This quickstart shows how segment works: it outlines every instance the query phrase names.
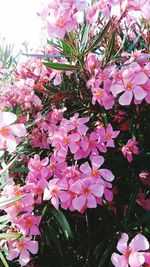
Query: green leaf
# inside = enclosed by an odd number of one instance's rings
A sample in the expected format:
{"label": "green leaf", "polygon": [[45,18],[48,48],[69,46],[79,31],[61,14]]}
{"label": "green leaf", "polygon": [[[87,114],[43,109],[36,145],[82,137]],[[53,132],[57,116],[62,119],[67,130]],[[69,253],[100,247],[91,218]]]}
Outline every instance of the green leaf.
{"label": "green leaf", "polygon": [[78,67],[74,65],[65,64],[61,63],[47,62],[43,62],[44,65],[49,68],[56,69],[54,70],[66,71],[79,70],[79,67]]}
{"label": "green leaf", "polygon": [[13,239],[11,238],[17,239],[21,237],[23,235],[20,233],[8,232],[10,233],[1,233],[0,235],[0,239]]}
{"label": "green leaf", "polygon": [[28,128],[35,125],[36,124],[44,118],[49,111],[50,110],[46,110],[39,118],[27,124],[26,123],[26,128]]}
{"label": "green leaf", "polygon": [[140,226],[140,227],[144,225],[145,223],[150,222],[150,212],[148,212],[145,214],[140,218],[139,218],[137,222],[134,222],[128,225],[127,228],[129,230],[133,229]]}
{"label": "green leaf", "polygon": [[[69,44],[63,40],[59,40],[60,43],[63,51],[64,52],[68,54],[73,54],[75,50],[73,46],[70,44]],[[67,55],[66,56],[67,58]]]}
{"label": "green leaf", "polygon": [[0,252],[0,258],[2,262],[5,267],[9,267],[9,266],[1,250]]}
{"label": "green leaf", "polygon": [[50,243],[52,243],[49,241],[52,241],[55,245],[58,250],[59,254],[62,256],[63,254],[61,246],[61,242],[60,242],[58,234],[54,228],[55,227],[50,227],[52,226],[47,223],[43,223],[44,229],[44,233],[46,234],[45,238],[46,236],[46,240],[47,238]]}
{"label": "green leaf", "polygon": [[128,48],[126,52],[129,53],[133,50],[140,38],[140,36],[137,36],[137,37],[135,41],[131,43],[130,47]]}
{"label": "green leaf", "polygon": [[83,52],[86,46],[88,40],[90,27],[88,24],[87,26],[85,21],[85,25],[84,23],[82,30],[81,28],[81,35],[80,48],[81,52]]}
{"label": "green leaf", "polygon": [[106,34],[111,24],[111,20],[110,19],[104,28],[99,34],[97,38],[95,40],[89,47],[89,48],[86,49],[84,53],[84,54],[87,53],[92,50],[99,44]]}
{"label": "green leaf", "polygon": [[115,41],[115,31],[112,32],[111,40],[110,40],[106,54],[106,61],[109,62],[113,53],[114,49]]}
{"label": "green leaf", "polygon": [[69,224],[64,214],[59,210],[60,211],[54,210],[52,210],[52,213],[55,217],[63,232],[65,237],[66,237],[67,241],[70,237],[72,240],[73,236],[73,235]]}
{"label": "green leaf", "polygon": [[103,254],[98,265],[98,267],[101,267],[106,266],[106,262],[108,258],[112,253],[115,241],[112,241],[108,247]]}
{"label": "green leaf", "polygon": [[7,200],[3,201],[0,202],[0,208],[13,203],[21,199],[27,195],[23,195],[21,196]]}
{"label": "green leaf", "polygon": [[8,220],[8,215],[4,215],[0,216],[0,222],[3,222]]}
{"label": "green leaf", "polygon": [[138,190],[136,187],[131,194],[129,200],[128,206],[126,214],[124,221],[124,226],[127,227],[127,224],[129,220],[135,205],[137,197],[138,191]]}

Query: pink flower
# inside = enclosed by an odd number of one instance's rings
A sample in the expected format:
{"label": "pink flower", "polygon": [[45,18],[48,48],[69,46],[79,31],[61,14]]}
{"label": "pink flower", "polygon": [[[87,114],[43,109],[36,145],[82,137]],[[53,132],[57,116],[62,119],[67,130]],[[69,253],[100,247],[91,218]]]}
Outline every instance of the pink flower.
{"label": "pink flower", "polygon": [[49,162],[49,161],[48,157],[47,157],[42,160],[40,160],[40,157],[37,153],[36,155],[35,153],[34,158],[31,158],[28,164],[28,167],[31,173],[33,173],[34,176],[39,179],[42,177],[44,178],[48,178],[49,174],[49,170],[48,170],[47,166]]}
{"label": "pink flower", "polygon": [[127,243],[129,238],[127,234],[125,233],[123,233],[117,245],[117,250],[124,255],[120,255],[116,253],[113,253],[111,259],[111,260],[115,267],[128,267],[126,266],[135,267],[141,267],[142,263],[143,265],[145,261],[144,253],[143,252],[141,252],[149,249],[149,243],[147,239],[142,235],[141,234],[137,234],[127,246]]}
{"label": "pink flower", "polygon": [[17,119],[16,115],[10,112],[4,112],[0,111],[0,149],[7,149],[10,153],[16,151],[17,141],[15,137],[15,136],[20,137],[21,137],[25,136],[26,132],[26,128],[25,128],[24,124],[13,124]]}
{"label": "pink flower", "polygon": [[24,236],[31,235],[40,235],[39,227],[38,229],[41,220],[41,216],[34,216],[30,214],[30,215],[25,216],[21,219],[17,219],[19,220],[14,224],[17,225],[19,227]]}
{"label": "pink flower", "polygon": [[93,88],[92,91],[93,96],[92,100],[92,104],[95,105],[96,101],[97,101],[102,107],[103,105],[106,110],[111,109],[114,104],[114,100],[112,95],[105,89],[99,88],[100,87],[96,88]]}
{"label": "pink flower", "polygon": [[69,120],[65,119],[62,120],[61,124],[62,126],[67,128],[68,131],[75,130],[82,136],[83,135],[85,135],[88,129],[88,127],[84,124],[89,121],[89,118],[87,117],[79,118],[79,113],[75,113],[73,117],[69,117],[71,118]]}
{"label": "pink flower", "polygon": [[37,254],[38,250],[38,243],[37,241],[33,241],[29,238],[23,238],[18,241],[19,242],[15,241],[10,241],[8,244],[8,254],[7,259],[11,261],[18,257],[19,255],[19,262],[21,266],[24,266],[28,264],[30,260],[30,251],[33,254]]}
{"label": "pink flower", "polygon": [[119,80],[114,80],[110,90],[113,94],[115,96],[123,92],[123,93],[119,98],[119,103],[122,105],[130,105],[131,102],[134,95],[134,97],[136,101],[140,101],[142,100],[146,97],[147,93],[146,92],[142,87],[147,81],[147,77],[138,63],[132,63],[129,68],[122,69],[122,78]]}
{"label": "pink flower", "polygon": [[76,197],[72,200],[72,204],[74,208],[80,212],[82,212],[87,208],[96,208],[97,204],[96,198],[99,197],[101,197],[103,194],[103,186],[99,183],[94,183],[91,178],[86,178],[88,179],[85,179],[77,181],[71,185],[70,190],[71,191],[76,194]]}
{"label": "pink flower", "polygon": [[133,162],[133,158],[132,154],[138,155],[139,154],[139,150],[137,146],[138,144],[138,142],[133,139],[129,139],[126,145],[122,147],[122,152],[123,154],[131,164],[132,160]]}
{"label": "pink flower", "polygon": [[68,184],[66,180],[64,179],[61,180],[57,179],[54,179],[50,180],[48,185],[48,189],[46,188],[45,187],[43,198],[43,200],[51,200],[52,203],[55,208],[58,209],[60,201],[63,202],[67,201],[70,197],[68,193],[66,191],[68,188]]}
{"label": "pink flower", "polygon": [[111,125],[112,124],[108,124],[108,125],[105,130],[104,127],[102,127],[98,128],[97,133],[99,134],[100,140],[105,143],[106,141],[106,147],[115,147],[114,141],[113,139],[117,137],[120,132],[121,131],[113,131],[113,129]]}

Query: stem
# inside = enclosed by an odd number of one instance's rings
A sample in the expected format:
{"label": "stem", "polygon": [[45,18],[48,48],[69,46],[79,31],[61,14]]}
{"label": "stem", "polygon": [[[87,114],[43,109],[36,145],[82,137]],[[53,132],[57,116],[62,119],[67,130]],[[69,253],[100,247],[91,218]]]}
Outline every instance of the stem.
{"label": "stem", "polygon": [[9,266],[2,252],[0,250],[0,258],[2,262],[5,267],[9,267]]}

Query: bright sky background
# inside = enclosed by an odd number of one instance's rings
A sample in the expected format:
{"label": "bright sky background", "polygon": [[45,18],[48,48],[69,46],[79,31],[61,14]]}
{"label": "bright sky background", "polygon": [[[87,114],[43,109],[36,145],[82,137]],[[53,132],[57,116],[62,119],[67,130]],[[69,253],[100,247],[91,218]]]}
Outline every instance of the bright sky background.
{"label": "bright sky background", "polygon": [[41,32],[42,21],[37,15],[36,13],[40,10],[41,4],[41,0],[0,0],[0,37],[5,37],[7,43],[15,44],[15,49],[16,51],[22,48],[22,44],[25,40],[28,44],[29,42],[29,47],[34,49],[39,47],[42,39],[42,30]]}

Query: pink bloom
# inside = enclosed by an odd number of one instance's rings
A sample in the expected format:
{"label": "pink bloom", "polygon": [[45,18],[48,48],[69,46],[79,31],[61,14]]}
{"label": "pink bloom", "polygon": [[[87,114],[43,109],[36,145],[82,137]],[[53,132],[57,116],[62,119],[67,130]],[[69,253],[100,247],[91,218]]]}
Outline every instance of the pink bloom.
{"label": "pink bloom", "polygon": [[100,140],[105,143],[106,141],[106,147],[115,147],[114,141],[113,139],[117,137],[120,131],[113,131],[113,129],[111,125],[112,124],[108,124],[108,127],[107,125],[106,129],[103,127],[98,128],[97,132],[99,135]]}
{"label": "pink bloom", "polygon": [[122,70],[122,79],[114,81],[112,85],[110,90],[113,94],[115,96],[123,92],[123,93],[119,98],[119,103],[122,105],[130,105],[131,102],[134,95],[135,100],[138,101],[142,100],[146,97],[147,93],[146,92],[142,87],[147,81],[147,77],[138,63],[132,63],[129,67]]}
{"label": "pink bloom", "polygon": [[103,89],[102,89],[98,87],[99,88],[93,88],[92,91],[93,96],[92,100],[92,104],[95,105],[96,101],[97,101],[102,107],[103,105],[106,110],[111,109],[114,104],[114,100],[113,97],[107,90]]}
{"label": "pink bloom", "polygon": [[71,185],[70,190],[77,195],[76,196],[72,201],[72,204],[74,208],[80,212],[82,212],[87,208],[96,208],[97,204],[96,198],[99,197],[101,197],[103,194],[103,186],[99,183],[94,183],[91,178],[86,178],[88,179],[85,179],[77,181]]}
{"label": "pink bloom", "polygon": [[6,149],[10,152],[14,152],[16,148],[17,144],[17,140],[16,140],[15,136],[20,137],[21,137],[25,136],[26,132],[26,128],[25,128],[24,124],[13,124],[17,119],[16,115],[10,112],[4,112],[0,111],[0,149]]}
{"label": "pink bloom", "polygon": [[40,157],[37,153],[36,155],[35,153],[34,158],[31,158],[28,164],[28,169],[29,167],[30,172],[32,172],[35,177],[39,179],[42,177],[44,178],[48,178],[49,174],[49,170],[48,170],[47,166],[49,162],[49,161],[48,157],[47,157],[42,160],[40,160]]}
{"label": "pink bloom", "polygon": [[15,223],[14,224],[18,226],[23,234],[24,236],[31,235],[40,235],[39,227],[38,229],[41,220],[41,216],[34,216],[30,214],[30,215],[25,216],[21,219],[17,219],[19,220]]}
{"label": "pink bloom", "polygon": [[28,264],[30,260],[30,251],[33,254],[37,254],[38,250],[38,243],[39,242],[30,240],[30,238],[22,238],[24,239],[20,239],[17,243],[17,241],[10,241],[8,244],[8,254],[7,259],[11,261],[18,257],[19,255],[19,262],[21,266],[24,266]]}
{"label": "pink bloom", "polygon": [[69,117],[71,118],[69,120],[65,119],[62,119],[61,125],[66,128],[67,128],[68,131],[74,130],[82,136],[83,135],[85,135],[88,129],[88,127],[84,124],[89,121],[89,118],[87,117],[79,118],[79,113],[75,113],[73,117]]}
{"label": "pink bloom", "polygon": [[139,154],[139,150],[137,146],[138,144],[138,142],[133,139],[129,139],[126,145],[122,147],[122,152],[123,154],[131,164],[132,160],[133,162],[133,158],[132,154],[138,155]]}
{"label": "pink bloom", "polygon": [[43,198],[43,200],[51,200],[52,203],[56,209],[58,209],[60,201],[63,202],[67,201],[70,197],[68,193],[66,192],[68,188],[68,184],[66,180],[64,179],[61,180],[57,179],[54,179],[50,180],[48,185],[48,189],[46,188],[45,187]]}
{"label": "pink bloom", "polygon": [[135,267],[141,267],[142,263],[143,265],[145,261],[144,253],[143,252],[141,252],[149,249],[149,243],[147,239],[142,235],[141,234],[137,234],[127,246],[127,243],[129,238],[127,234],[125,233],[123,233],[117,245],[117,249],[122,255],[115,253],[112,254],[111,260],[115,267],[128,267],[126,266]]}

